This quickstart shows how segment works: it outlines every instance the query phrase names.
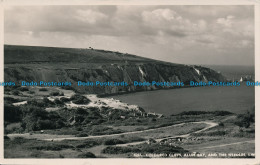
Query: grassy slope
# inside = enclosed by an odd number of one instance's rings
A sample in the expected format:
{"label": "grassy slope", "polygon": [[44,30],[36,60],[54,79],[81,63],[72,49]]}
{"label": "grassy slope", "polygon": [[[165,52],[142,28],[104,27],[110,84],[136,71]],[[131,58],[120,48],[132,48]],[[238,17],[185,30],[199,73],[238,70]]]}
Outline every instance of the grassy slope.
{"label": "grassy slope", "polygon": [[152,62],[161,62],[156,60],[155,60],[134,55],[129,54],[103,50],[89,49],[66,48],[47,47],[29,46],[23,46],[5,45],[4,49],[5,57],[5,64],[24,63],[61,63],[59,62],[68,63],[75,63],[73,62],[82,63],[116,63],[135,62],[139,62],[143,63]]}

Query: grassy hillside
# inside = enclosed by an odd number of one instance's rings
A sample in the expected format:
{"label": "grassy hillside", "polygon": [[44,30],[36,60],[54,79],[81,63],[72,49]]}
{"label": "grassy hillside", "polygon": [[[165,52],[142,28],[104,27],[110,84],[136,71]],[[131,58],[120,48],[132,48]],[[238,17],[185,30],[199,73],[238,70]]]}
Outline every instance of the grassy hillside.
{"label": "grassy hillside", "polygon": [[144,62],[142,63],[151,62],[160,62],[158,61],[125,53],[116,52],[104,50],[100,50],[91,48],[92,49],[66,48],[49,47],[27,46],[23,46],[5,45],[4,49],[5,55],[5,64],[24,63],[48,63],[52,62],[56,63],[58,62],[73,63],[75,62],[80,63],[109,63],[116,62],[114,63],[135,62]]}

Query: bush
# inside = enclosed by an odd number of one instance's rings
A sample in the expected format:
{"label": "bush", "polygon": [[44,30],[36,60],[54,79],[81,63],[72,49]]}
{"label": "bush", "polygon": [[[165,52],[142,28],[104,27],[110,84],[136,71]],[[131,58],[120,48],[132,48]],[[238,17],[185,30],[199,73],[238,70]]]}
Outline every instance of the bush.
{"label": "bush", "polygon": [[82,115],[88,115],[89,113],[86,109],[80,108],[78,108],[75,110],[75,114]]}
{"label": "bush", "polygon": [[22,117],[22,112],[19,107],[16,107],[12,105],[6,104],[4,104],[4,121],[7,122],[17,122],[21,121]]}
{"label": "bush", "polygon": [[80,127],[76,127],[76,130],[78,131],[82,131],[84,130]]}
{"label": "bush", "polygon": [[60,93],[58,92],[52,92],[51,91],[50,96],[59,96]]}
{"label": "bush", "polygon": [[56,129],[64,127],[66,125],[62,119],[58,119],[57,121],[56,119],[55,126]]}
{"label": "bush", "polygon": [[[142,131],[146,129],[142,127],[137,127],[139,128],[135,128],[135,131]],[[150,127],[149,129],[151,129]]]}
{"label": "bush", "polygon": [[224,127],[224,123],[222,122],[221,121],[218,125],[221,127]]}
{"label": "bush", "polygon": [[79,158],[96,158],[95,154],[94,154],[90,152],[85,152],[87,153],[82,153],[77,156]]}
{"label": "bush", "polygon": [[54,100],[55,105],[56,104],[59,105],[63,105],[64,103],[57,98]]}
{"label": "bush", "polygon": [[48,91],[48,89],[46,88],[40,88],[39,91]]}
{"label": "bush", "polygon": [[70,100],[69,98],[63,97],[59,99],[61,100],[60,101],[64,103],[67,102],[71,101]]}
{"label": "bush", "polygon": [[129,136],[125,137],[125,138],[120,136],[120,138],[118,139],[109,139],[105,141],[104,140],[104,145],[110,145],[123,144],[127,143],[140,141],[144,141],[146,139],[139,137],[137,137],[133,136],[135,137]]}
{"label": "bush", "polygon": [[56,91],[57,92],[52,92],[51,91],[50,96],[64,96],[64,93]]}
{"label": "bush", "polygon": [[22,101],[20,99],[16,99],[11,97],[4,97],[4,102],[10,104],[18,102]]}
{"label": "bush", "polygon": [[83,144],[80,144],[76,145],[76,148],[89,148],[95,146],[100,145],[100,142],[96,140],[86,140],[88,141],[84,141]]}
{"label": "bush", "polygon": [[45,107],[46,105],[44,101],[42,100],[38,100],[35,99],[27,101],[27,105],[28,104],[39,107]]}
{"label": "bush", "polygon": [[31,94],[35,94],[35,92],[34,91],[30,91],[27,93]]}
{"label": "bush", "polygon": [[37,130],[46,129],[55,129],[56,127],[56,125],[52,122],[54,121],[48,120],[38,120],[36,124]]}
{"label": "bush", "polygon": [[74,104],[86,104],[90,103],[90,100],[87,98],[83,96],[77,94],[73,95],[70,99]]}
{"label": "bush", "polygon": [[42,100],[45,105],[50,105],[54,103],[52,102],[46,97],[44,97],[43,100]]}
{"label": "bush", "polygon": [[9,140],[10,138],[9,137],[5,135],[4,138],[4,140]]}
{"label": "bush", "polygon": [[158,121],[154,118],[150,119],[151,122],[155,122]]}
{"label": "bush", "polygon": [[101,126],[92,128],[92,130],[88,132],[92,135],[100,135],[111,134],[115,134],[122,133],[123,131],[118,129],[116,130],[112,129],[114,128],[104,127],[99,127]]}
{"label": "bush", "polygon": [[111,145],[122,144],[126,143],[124,141],[117,139],[108,139],[110,140],[106,140],[104,143],[104,145]]}
{"label": "bush", "polygon": [[11,93],[14,95],[19,95],[21,93],[19,91],[15,90]]}
{"label": "bush", "polygon": [[60,88],[67,90],[74,90],[74,88],[70,86],[63,86]]}
{"label": "bush", "polygon": [[255,112],[253,107],[251,110],[252,111],[248,111],[244,114],[241,114],[237,116],[236,121],[233,123],[236,125],[240,127],[240,128],[244,127],[245,128],[249,128],[252,122],[253,124],[255,121]]}
{"label": "bush", "polygon": [[51,111],[52,112],[48,112],[43,109],[38,107],[39,106],[28,105],[21,107],[21,108],[23,112],[22,124],[21,126],[27,131],[35,131],[45,129],[54,129],[59,128],[65,125],[63,121],[64,121],[57,112]]}
{"label": "bush", "polygon": [[28,91],[30,90],[26,87],[19,87],[18,89],[21,91]]}
{"label": "bush", "polygon": [[77,137],[87,137],[89,135],[86,133],[80,133],[75,135]]}
{"label": "bush", "polygon": [[150,153],[163,154],[161,153],[168,154],[179,153],[184,154],[182,153],[186,153],[189,151],[182,149],[184,148],[165,145],[155,144],[147,145],[149,144],[139,144],[141,145],[137,145],[124,147],[110,146],[101,151],[103,152],[102,153],[112,154],[116,154],[133,153]]}

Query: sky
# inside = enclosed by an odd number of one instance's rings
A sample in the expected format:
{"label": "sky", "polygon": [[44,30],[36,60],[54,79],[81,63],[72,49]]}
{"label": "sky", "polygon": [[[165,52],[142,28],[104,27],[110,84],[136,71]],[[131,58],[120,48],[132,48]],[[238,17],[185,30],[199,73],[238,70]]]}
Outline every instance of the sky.
{"label": "sky", "polygon": [[5,8],[4,19],[4,40],[5,44],[16,45],[48,46],[55,47],[86,48],[102,49],[122,52],[175,63],[203,65],[254,65],[254,6],[146,6],[132,6],[126,5],[124,6],[14,6]]}

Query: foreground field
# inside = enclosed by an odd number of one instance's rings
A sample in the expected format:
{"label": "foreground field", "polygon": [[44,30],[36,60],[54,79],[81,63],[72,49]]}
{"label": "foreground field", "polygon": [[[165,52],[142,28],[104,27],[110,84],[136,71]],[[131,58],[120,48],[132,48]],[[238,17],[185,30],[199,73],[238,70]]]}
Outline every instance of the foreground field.
{"label": "foreground field", "polygon": [[[254,157],[254,131],[253,133],[254,126],[242,130],[238,128],[234,130],[234,125],[232,125],[232,121],[236,116],[229,116],[222,119],[224,126],[203,124],[199,123],[191,123],[177,124],[174,126],[169,126],[162,128],[148,130],[139,132],[139,131],[118,134],[110,136],[104,135],[95,137],[79,138],[73,140],[63,139],[57,139],[53,141],[47,141],[41,137],[41,140],[33,139],[38,137],[37,136],[29,135],[25,138],[19,137],[14,137],[10,136],[11,138],[6,137],[5,142],[5,157],[8,158],[15,157],[19,158],[28,157],[55,158],[65,158],[86,157],[84,158],[99,157],[101,158],[106,157],[154,157],[159,154],[163,157],[169,157],[170,154],[181,154],[177,157],[182,157],[190,153],[202,153],[206,155],[214,153],[230,154],[231,153],[244,153],[246,156],[233,156],[236,157]],[[47,139],[48,135],[42,135]],[[156,155],[147,156],[152,153]],[[43,139],[45,142],[41,143]],[[190,157],[194,157],[191,154]],[[222,157],[218,155],[217,157]]]}
{"label": "foreground field", "polygon": [[[4,156],[7,158],[62,158],[127,157],[192,157],[196,156],[201,157],[254,157],[254,141],[255,135],[254,112],[254,108],[242,114],[236,114],[226,111],[190,111],[168,116],[164,116],[161,114],[147,112],[137,105],[129,105],[118,100],[109,98],[100,98],[94,95],[83,95],[77,94],[69,88],[41,88],[15,87],[17,88],[5,90],[5,117]],[[228,155],[216,155],[213,153],[225,153]],[[235,153],[243,153],[241,156]]]}

